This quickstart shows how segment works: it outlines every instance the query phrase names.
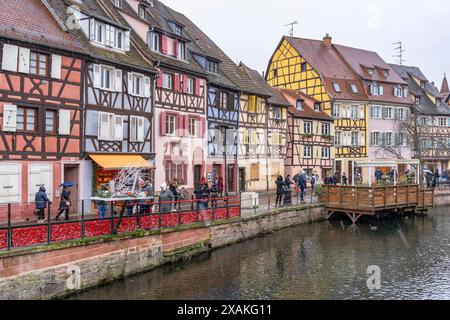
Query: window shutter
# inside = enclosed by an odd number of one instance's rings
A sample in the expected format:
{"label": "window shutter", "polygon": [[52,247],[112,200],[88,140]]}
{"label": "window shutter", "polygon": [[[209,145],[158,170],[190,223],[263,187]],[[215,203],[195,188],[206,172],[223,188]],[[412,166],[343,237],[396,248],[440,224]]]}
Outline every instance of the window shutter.
{"label": "window shutter", "polygon": [[130,94],[133,94],[133,74],[130,72],[128,72],[128,88],[127,92]]}
{"label": "window shutter", "polygon": [[168,50],[168,44],[167,37],[166,35],[162,35],[161,38],[161,49],[162,53],[167,54]]}
{"label": "window shutter", "polygon": [[61,56],[53,54],[52,57],[51,73],[51,77],[55,79],[61,79]]}
{"label": "window shutter", "polygon": [[206,131],[206,119],[202,117],[201,119],[200,117],[200,137],[203,138],[205,137]]}
{"label": "window shutter", "polygon": [[157,82],[157,86],[158,88],[162,88],[163,86],[164,73],[161,70],[158,74]]}
{"label": "window shutter", "polygon": [[99,112],[98,123],[99,132],[98,133],[98,139],[101,140],[110,140],[110,126],[111,128],[110,121],[110,114],[108,113],[103,112]]}
{"label": "window shutter", "polygon": [[137,126],[137,141],[142,143],[145,142],[145,133],[144,118],[142,117],[138,117],[137,120],[138,125]]}
{"label": "window shutter", "polygon": [[102,78],[101,71],[101,66],[97,64],[94,64],[93,67],[93,78],[94,84],[93,84],[95,88],[101,88],[101,76]]}
{"label": "window shutter", "polygon": [[383,86],[379,86],[379,95],[382,96],[384,95],[384,87]]}
{"label": "window shutter", "polygon": [[0,168],[0,204],[16,203],[20,201],[19,183],[19,176],[20,166],[15,164],[3,164]]}
{"label": "window shutter", "polygon": [[11,45],[7,44],[4,44],[3,48],[2,67],[3,70],[17,72],[18,56],[18,46]]}
{"label": "window shutter", "polygon": [[185,93],[187,93],[188,83],[188,76],[186,75],[182,75],[183,82],[182,91]]}
{"label": "window shutter", "polygon": [[199,78],[195,78],[195,95],[198,96],[200,95],[200,80]]}
{"label": "window shutter", "polygon": [[160,134],[161,136],[165,136],[166,134],[166,124],[167,116],[166,112],[161,112],[160,117]]}
{"label": "window shutter", "polygon": [[250,143],[249,138],[249,131],[248,129],[244,129],[244,133],[243,142],[244,145],[248,145]]}
{"label": "window shutter", "polygon": [[151,96],[151,81],[150,77],[144,77],[144,97],[146,98],[150,98]]}
{"label": "window shutter", "polygon": [[19,72],[28,74],[30,70],[30,64],[29,66],[30,60],[30,49],[21,47],[19,49]]}
{"label": "window shutter", "polygon": [[17,119],[17,106],[15,105],[3,105],[3,129],[1,129],[5,132],[14,132],[16,131]]}
{"label": "window shutter", "polygon": [[404,98],[408,98],[408,94],[409,94],[408,88],[404,88],[403,91],[403,96]]}
{"label": "window shutter", "polygon": [[115,77],[114,83],[115,87],[115,91],[118,92],[122,92],[123,81],[122,74],[122,70],[120,69],[115,69],[115,73],[114,71]]}
{"label": "window shutter", "polygon": [[187,115],[182,115],[182,119],[181,117],[183,123],[182,126],[183,132],[182,136],[184,136],[186,137],[190,135],[189,128],[189,116]]}
{"label": "window shutter", "polygon": [[123,117],[124,116],[116,115],[114,117],[114,141],[123,141],[124,122]]}
{"label": "window shutter", "polygon": [[365,132],[360,132],[359,135],[359,145],[362,146],[366,146],[366,136]]}
{"label": "window shutter", "polygon": [[30,181],[29,186],[29,202],[35,202],[35,196],[40,187],[45,187],[47,191],[47,195],[50,200],[52,199],[51,176],[51,169],[50,165],[36,165],[32,164],[29,168],[29,177]]}
{"label": "window shutter", "polygon": [[60,135],[70,135],[71,133],[71,114],[70,110],[60,109],[59,112],[59,129],[58,131]]}
{"label": "window shutter", "polygon": [[176,39],[173,43],[174,49],[173,47],[174,51],[174,56],[177,57],[178,57],[178,48],[179,50],[178,46],[178,42]]}
{"label": "window shutter", "polygon": [[359,118],[361,119],[365,119],[365,108],[364,106],[360,106],[358,107],[359,111]]}
{"label": "window shutter", "polygon": [[93,41],[95,40],[95,32],[96,34],[95,25],[95,20],[96,19],[92,18],[90,20],[90,40]]}
{"label": "window shutter", "polygon": [[130,31],[126,31],[125,33],[124,40],[124,50],[126,51],[130,51]]}
{"label": "window shutter", "polygon": [[106,31],[105,38],[105,42],[106,46],[111,46],[111,30],[112,26],[108,25],[105,26]]}
{"label": "window shutter", "polygon": [[174,89],[177,93],[178,92],[181,90],[180,85],[180,74],[175,73],[174,76]]}
{"label": "window shutter", "polygon": [[137,117],[135,116],[130,116],[130,122],[129,126],[130,134],[129,138],[130,142],[137,142]]}

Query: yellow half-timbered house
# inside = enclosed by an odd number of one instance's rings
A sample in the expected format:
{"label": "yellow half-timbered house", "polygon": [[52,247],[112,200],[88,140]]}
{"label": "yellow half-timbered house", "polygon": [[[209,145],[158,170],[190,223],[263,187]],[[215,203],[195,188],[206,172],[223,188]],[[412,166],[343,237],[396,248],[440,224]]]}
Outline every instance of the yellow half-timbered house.
{"label": "yellow half-timbered house", "polygon": [[321,103],[320,109],[334,118],[335,129],[334,146],[333,154],[335,154],[334,170],[340,175],[345,172],[351,183],[353,179],[355,161],[367,160],[368,150],[367,132],[368,128],[368,99],[361,80],[348,66],[333,44],[331,37],[327,35],[323,40],[314,40],[291,37],[283,37],[270,60],[266,74],[266,79],[269,84],[274,87],[297,90],[312,97]]}

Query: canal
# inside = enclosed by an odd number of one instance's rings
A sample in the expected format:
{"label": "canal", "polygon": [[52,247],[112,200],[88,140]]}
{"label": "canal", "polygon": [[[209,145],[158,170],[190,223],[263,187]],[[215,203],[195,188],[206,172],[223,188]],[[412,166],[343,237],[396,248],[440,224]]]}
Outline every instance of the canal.
{"label": "canal", "polygon": [[[354,228],[339,220],[298,226],[252,240],[220,249],[208,254],[193,258],[189,261],[167,266],[70,297],[70,299],[441,299],[450,298],[450,214],[449,209],[442,209],[427,217],[393,219],[380,222],[377,226],[363,223]],[[381,289],[369,290],[367,286],[367,268],[374,265],[379,266],[381,273]]]}

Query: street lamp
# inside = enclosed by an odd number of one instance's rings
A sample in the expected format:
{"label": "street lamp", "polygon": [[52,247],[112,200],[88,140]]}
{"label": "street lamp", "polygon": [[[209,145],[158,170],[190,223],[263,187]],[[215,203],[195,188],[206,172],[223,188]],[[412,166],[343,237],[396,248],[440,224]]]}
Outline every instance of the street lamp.
{"label": "street lamp", "polygon": [[[225,196],[228,197],[228,176],[227,157],[227,129],[233,129],[235,128],[225,125],[221,125],[217,127],[219,127],[221,132],[223,136],[223,142],[222,140],[223,146],[224,168],[225,190]],[[234,139],[234,134],[233,137]]]}

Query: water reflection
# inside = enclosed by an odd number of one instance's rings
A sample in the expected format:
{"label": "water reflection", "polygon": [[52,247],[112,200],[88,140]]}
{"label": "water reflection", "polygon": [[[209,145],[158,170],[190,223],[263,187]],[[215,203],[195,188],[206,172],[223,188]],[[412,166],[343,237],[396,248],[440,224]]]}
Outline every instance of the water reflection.
{"label": "water reflection", "polygon": [[[189,263],[172,265],[72,297],[77,299],[439,299],[450,298],[450,216],[442,211],[428,217],[390,220],[351,227],[338,220],[299,226],[229,247],[192,259]],[[381,290],[368,291],[366,272],[369,265],[378,265],[381,269]]]}

